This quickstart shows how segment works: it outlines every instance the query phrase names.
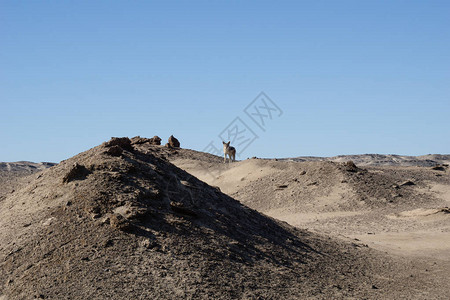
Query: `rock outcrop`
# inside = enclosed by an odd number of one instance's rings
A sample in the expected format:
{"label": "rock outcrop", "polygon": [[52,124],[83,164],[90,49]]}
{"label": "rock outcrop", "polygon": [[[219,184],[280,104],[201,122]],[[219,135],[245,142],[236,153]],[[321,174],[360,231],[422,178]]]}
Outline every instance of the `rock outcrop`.
{"label": "rock outcrop", "polygon": [[180,142],[172,135],[171,135],[168,140],[168,145],[173,148],[179,148],[180,146]]}

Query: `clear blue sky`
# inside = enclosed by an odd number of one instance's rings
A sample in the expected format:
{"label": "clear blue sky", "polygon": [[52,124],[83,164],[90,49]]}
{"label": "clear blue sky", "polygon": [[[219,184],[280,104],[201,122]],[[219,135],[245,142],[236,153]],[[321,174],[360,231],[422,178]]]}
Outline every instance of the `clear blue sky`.
{"label": "clear blue sky", "polygon": [[[238,116],[258,137],[240,157],[282,157],[306,155],[324,156],[365,153],[390,153],[414,155],[450,152],[450,1],[150,1],[0,1],[0,161],[60,161],[103,142],[113,136],[160,136],[165,141],[173,133],[185,147],[202,151],[211,140],[221,146],[219,134]],[[282,109],[283,114],[267,121],[264,132],[243,112],[245,108],[262,90]]]}

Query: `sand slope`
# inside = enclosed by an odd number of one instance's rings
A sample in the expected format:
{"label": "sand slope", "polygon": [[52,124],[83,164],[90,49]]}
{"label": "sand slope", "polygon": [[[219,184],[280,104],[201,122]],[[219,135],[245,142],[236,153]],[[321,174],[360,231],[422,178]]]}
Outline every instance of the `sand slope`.
{"label": "sand slope", "polygon": [[[395,257],[405,258],[415,264],[425,264],[425,269],[420,276],[426,277],[433,276],[430,280],[436,286],[436,292],[429,294],[429,298],[444,299],[445,291],[450,292],[450,284],[444,279],[450,277],[450,211],[444,207],[450,207],[450,178],[448,170],[434,170],[430,167],[404,166],[381,166],[349,168],[345,162],[322,161],[285,161],[252,159],[225,165],[220,163],[209,167],[208,172],[192,160],[182,158],[171,160],[178,166],[211,184],[219,187],[226,193],[245,204],[261,212],[295,226],[348,239],[355,239]],[[417,294],[413,298],[421,298]]]}

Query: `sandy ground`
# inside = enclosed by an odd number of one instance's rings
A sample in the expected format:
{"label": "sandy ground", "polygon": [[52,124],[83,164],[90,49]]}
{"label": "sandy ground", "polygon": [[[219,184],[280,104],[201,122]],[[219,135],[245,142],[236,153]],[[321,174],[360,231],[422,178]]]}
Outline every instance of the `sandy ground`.
{"label": "sandy ground", "polygon": [[[421,265],[426,271],[419,276],[425,276],[436,285],[436,289],[450,290],[450,240],[450,182],[449,171],[436,171],[429,167],[391,166],[364,167],[359,175],[341,168],[343,163],[317,162],[300,162],[253,159],[229,164],[216,164],[214,172],[188,159],[177,159],[172,161],[176,165],[212,185],[218,186],[221,190],[256,210],[297,227],[335,236],[347,241],[356,240],[396,258],[406,259],[416,265]],[[401,185],[410,179],[413,185]]]}

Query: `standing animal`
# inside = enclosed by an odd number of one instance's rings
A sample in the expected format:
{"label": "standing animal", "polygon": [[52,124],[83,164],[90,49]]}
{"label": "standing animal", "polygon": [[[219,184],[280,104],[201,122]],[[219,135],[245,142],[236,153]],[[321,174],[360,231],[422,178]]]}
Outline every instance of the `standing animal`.
{"label": "standing animal", "polygon": [[224,161],[225,164],[227,159],[227,154],[229,158],[230,163],[232,161],[234,162],[235,160],[236,150],[234,147],[230,146],[230,141],[227,143],[226,144],[223,140]]}

